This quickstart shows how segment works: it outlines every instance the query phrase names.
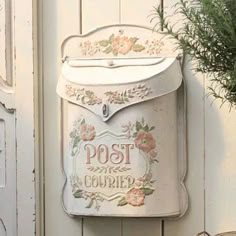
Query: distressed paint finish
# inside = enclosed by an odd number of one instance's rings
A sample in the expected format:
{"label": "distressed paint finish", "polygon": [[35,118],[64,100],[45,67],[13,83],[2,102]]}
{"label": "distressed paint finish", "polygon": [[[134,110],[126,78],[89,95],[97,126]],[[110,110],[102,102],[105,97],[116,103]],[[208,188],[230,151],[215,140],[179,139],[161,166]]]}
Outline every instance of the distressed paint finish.
{"label": "distressed paint finish", "polygon": [[15,137],[15,116],[14,112],[10,113],[2,107],[0,107],[0,160],[0,206],[0,233],[5,231],[5,235],[14,236],[17,234],[17,227],[16,196],[16,160]]}
{"label": "distressed paint finish", "polygon": [[33,31],[33,0],[23,0],[21,1],[15,1],[14,8],[14,39],[15,47],[14,54],[15,52],[14,63],[15,89],[15,101],[17,118],[16,121],[16,136],[17,148],[16,152],[17,158],[17,216],[18,236],[34,235],[35,229],[35,177],[34,173],[35,167],[34,156],[35,152],[34,145],[34,79],[36,79],[34,76],[34,45],[33,40],[34,36]]}
{"label": "distressed paint finish", "polygon": [[12,0],[7,1],[5,0],[1,0],[0,3],[0,54],[2,59],[0,65],[0,78],[1,84],[5,83],[7,85],[12,85],[13,83],[12,72],[13,74],[12,67],[12,62],[13,58],[12,51],[13,42],[12,37],[13,29],[14,29],[12,24],[13,18],[13,5]]}
{"label": "distressed paint finish", "polygon": [[16,161],[16,138],[15,115],[14,109],[15,107],[13,90],[14,88],[10,87],[13,73],[11,66],[12,54],[11,54],[13,43],[12,45],[11,37],[13,30],[13,26],[11,22],[13,8],[11,6],[11,1],[0,1],[0,76],[0,235],[7,235],[12,236],[17,234],[17,199],[16,168],[17,170]]}
{"label": "distressed paint finish", "polygon": [[1,60],[0,67],[0,78],[4,80],[6,80],[6,59],[5,61],[6,55],[6,50],[5,52],[6,44],[6,13],[5,4],[5,0],[1,0],[0,3],[0,55],[3,60]]}
{"label": "distressed paint finish", "polygon": [[44,158],[44,164],[45,168],[44,172],[45,184],[45,236],[66,236],[64,235],[78,236],[82,235],[82,222],[81,218],[72,218],[65,214],[62,204],[61,195],[62,190],[65,179],[61,168],[60,151],[60,128],[60,101],[56,95],[55,92],[58,76],[61,64],[60,46],[63,40],[69,35],[79,33],[79,10],[79,0],[58,0],[45,0],[43,3],[42,15],[43,13],[43,26],[42,30],[43,36],[43,56],[42,60],[44,69],[43,72],[44,83],[43,92],[43,106],[44,112],[43,117],[44,121],[44,155],[40,158]]}

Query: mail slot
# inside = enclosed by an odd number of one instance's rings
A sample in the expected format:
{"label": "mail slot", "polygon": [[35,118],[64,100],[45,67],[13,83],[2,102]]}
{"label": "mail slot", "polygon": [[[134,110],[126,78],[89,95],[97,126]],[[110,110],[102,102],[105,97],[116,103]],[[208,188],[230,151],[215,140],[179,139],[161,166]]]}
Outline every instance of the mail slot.
{"label": "mail slot", "polygon": [[178,217],[184,214],[187,208],[188,202],[184,181],[186,170],[185,116],[183,76],[178,56],[171,51],[172,43],[161,34],[142,27],[126,25],[114,25],[101,28],[86,35],[69,37],[62,45],[63,59],[61,74],[56,91],[62,100],[62,123],[61,128],[62,161],[66,179],[63,190],[63,202],[66,212],[71,215],[141,217]]}

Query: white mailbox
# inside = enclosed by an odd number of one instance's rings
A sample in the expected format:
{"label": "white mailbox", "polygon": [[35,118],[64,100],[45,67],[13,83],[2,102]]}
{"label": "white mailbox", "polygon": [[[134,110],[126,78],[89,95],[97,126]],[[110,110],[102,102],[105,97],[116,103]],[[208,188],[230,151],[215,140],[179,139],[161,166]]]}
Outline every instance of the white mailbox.
{"label": "white mailbox", "polygon": [[127,25],[114,25],[101,28],[88,34],[80,36],[72,36],[66,39],[62,45],[63,57],[61,76],[58,83],[57,92],[62,99],[62,157],[66,180],[63,190],[63,202],[66,212],[72,215],[113,216],[136,217],[178,217],[184,214],[188,204],[186,190],[184,184],[186,168],[185,117],[184,90],[180,62],[173,52],[174,44],[162,34],[143,27]]}

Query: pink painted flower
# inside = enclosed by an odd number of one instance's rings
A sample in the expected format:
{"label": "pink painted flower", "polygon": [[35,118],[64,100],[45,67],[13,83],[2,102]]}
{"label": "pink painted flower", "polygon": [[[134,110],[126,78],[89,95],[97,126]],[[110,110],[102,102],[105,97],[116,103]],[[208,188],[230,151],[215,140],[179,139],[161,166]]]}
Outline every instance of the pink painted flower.
{"label": "pink painted flower", "polygon": [[135,140],[135,146],[145,152],[148,153],[152,150],[155,149],[156,145],[155,139],[153,138],[152,134],[144,131],[140,131],[137,136]]}
{"label": "pink painted flower", "polygon": [[133,44],[132,43],[128,37],[124,36],[116,36],[113,41],[113,47],[114,53],[118,54],[119,53],[123,55],[127,54],[131,49]]}
{"label": "pink painted flower", "polygon": [[94,126],[90,125],[88,125],[84,123],[84,124],[81,125],[80,130],[81,139],[84,141],[90,141],[94,139],[96,135],[95,129]]}
{"label": "pink painted flower", "polygon": [[132,189],[128,191],[126,196],[126,200],[128,203],[129,204],[133,206],[139,206],[144,205],[144,200],[145,196],[144,192],[137,188],[132,188]]}

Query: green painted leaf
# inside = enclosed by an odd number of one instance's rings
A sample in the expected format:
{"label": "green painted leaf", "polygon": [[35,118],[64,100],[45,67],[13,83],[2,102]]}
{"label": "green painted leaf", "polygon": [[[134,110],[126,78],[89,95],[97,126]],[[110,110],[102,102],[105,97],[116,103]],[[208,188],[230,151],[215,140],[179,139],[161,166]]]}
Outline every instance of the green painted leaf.
{"label": "green painted leaf", "polygon": [[139,44],[134,44],[133,47],[133,51],[138,52],[140,52],[144,50],[145,48],[145,47]]}
{"label": "green painted leaf", "polygon": [[93,206],[94,200],[92,198],[91,200],[87,206],[85,207],[87,208],[91,208]]}
{"label": "green painted leaf", "polygon": [[149,188],[142,188],[142,192],[143,191],[145,195],[149,195],[154,194],[152,193],[156,190]]}
{"label": "green painted leaf", "polygon": [[139,39],[140,38],[135,37],[131,37],[130,40],[134,45]]}
{"label": "green painted leaf", "polygon": [[146,124],[143,128],[144,131],[149,132],[149,126],[147,125]]}
{"label": "green painted leaf", "polygon": [[138,121],[136,121],[136,130],[139,131],[143,128],[141,123]]}
{"label": "green painted leaf", "polygon": [[148,130],[151,131],[155,129],[155,127],[153,126]]}
{"label": "green painted leaf", "polygon": [[79,136],[78,136],[76,137],[75,138],[73,144],[73,148],[77,147],[77,146],[80,141],[81,140]]}
{"label": "green painted leaf", "polygon": [[110,43],[109,40],[101,40],[100,42],[99,40],[99,45],[103,47],[107,47]]}
{"label": "green painted leaf", "polygon": [[118,203],[118,206],[124,206],[128,204],[128,203],[125,197],[124,197],[120,199]]}
{"label": "green painted leaf", "polygon": [[103,52],[107,54],[111,53],[112,51],[112,46],[108,46]]}
{"label": "green painted leaf", "polygon": [[109,38],[109,43],[112,43],[114,39],[114,34],[112,34]]}
{"label": "green painted leaf", "polygon": [[84,118],[81,122],[81,124],[85,124],[85,120]]}
{"label": "green painted leaf", "polygon": [[87,90],[86,92],[85,90],[85,94],[89,97],[93,96],[94,94],[95,93],[89,90]]}
{"label": "green painted leaf", "polygon": [[82,190],[77,190],[79,191],[77,191],[72,195],[76,198],[82,198],[83,192]]}

